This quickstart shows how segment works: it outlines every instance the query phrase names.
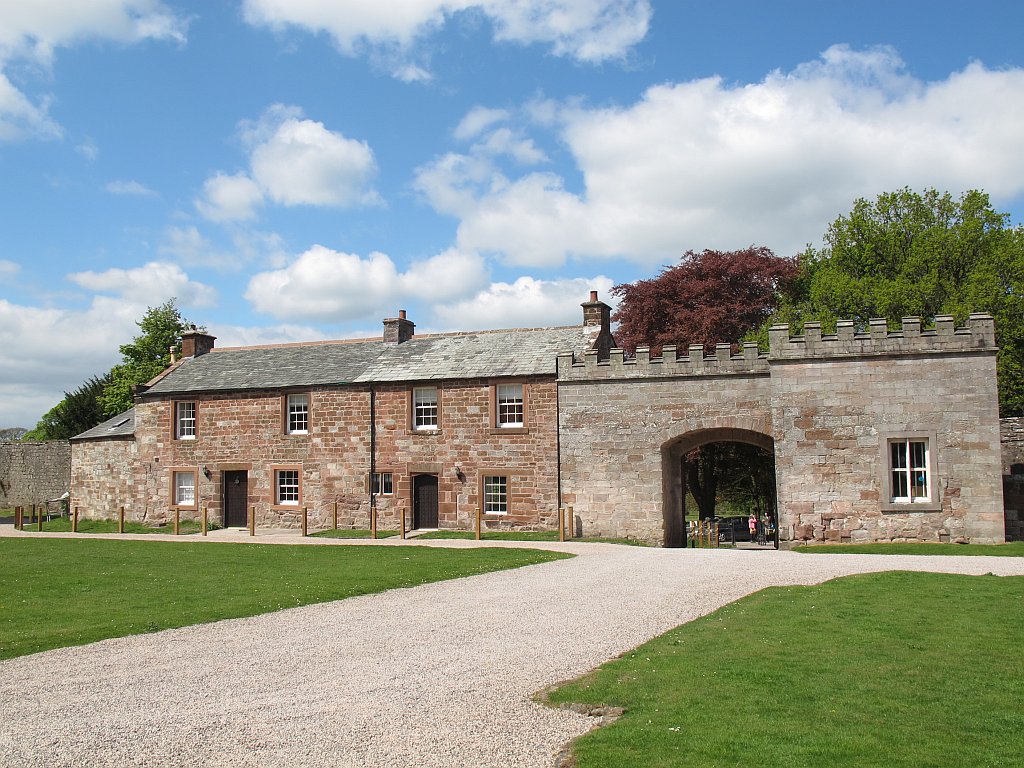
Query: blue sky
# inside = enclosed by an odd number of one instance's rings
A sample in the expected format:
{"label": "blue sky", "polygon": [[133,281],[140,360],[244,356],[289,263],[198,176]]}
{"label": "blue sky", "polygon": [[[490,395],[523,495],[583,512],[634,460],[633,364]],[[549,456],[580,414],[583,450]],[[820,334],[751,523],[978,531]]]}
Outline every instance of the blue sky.
{"label": "blue sky", "polygon": [[651,276],[687,250],[765,245],[786,256],[821,238],[828,223],[860,197],[898,188],[985,189],[1016,224],[1024,221],[1024,49],[1019,42],[1024,10],[1019,2],[921,0],[668,2],[661,0],[85,0],[0,0],[0,426],[30,426],[68,390],[111,367],[145,309],[175,295],[185,315],[218,336],[218,346],[377,335],[381,319],[405,307],[420,332],[576,323],[588,291]]}

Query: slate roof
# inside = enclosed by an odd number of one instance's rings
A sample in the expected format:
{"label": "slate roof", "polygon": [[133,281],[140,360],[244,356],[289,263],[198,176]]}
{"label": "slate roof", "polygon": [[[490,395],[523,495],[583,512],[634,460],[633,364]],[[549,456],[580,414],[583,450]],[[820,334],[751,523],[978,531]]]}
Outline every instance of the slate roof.
{"label": "slate roof", "polygon": [[135,413],[133,408],[117,415],[90,429],[71,438],[71,440],[93,440],[131,436],[134,435],[135,421]]}
{"label": "slate roof", "polygon": [[166,395],[170,394],[378,382],[388,382],[556,374],[556,356],[561,352],[586,350],[588,337],[583,326],[560,328],[522,329],[417,336],[400,344],[386,344],[380,339],[242,348],[225,348],[183,361],[150,387],[146,394]]}

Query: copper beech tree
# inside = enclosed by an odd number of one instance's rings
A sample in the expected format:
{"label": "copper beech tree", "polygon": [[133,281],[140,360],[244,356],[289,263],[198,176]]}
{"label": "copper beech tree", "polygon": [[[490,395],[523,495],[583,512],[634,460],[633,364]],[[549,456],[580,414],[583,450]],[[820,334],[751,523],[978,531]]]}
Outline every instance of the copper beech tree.
{"label": "copper beech tree", "polygon": [[[683,349],[690,344],[736,343],[759,328],[777,309],[780,298],[798,276],[797,260],[779,257],[766,247],[751,247],[735,251],[688,251],[677,265],[663,269],[657,277],[614,287],[611,292],[620,298],[619,308],[613,319],[617,321],[616,343],[632,355],[638,346],[648,346],[656,353],[665,345],[674,344]],[[738,443],[709,443],[690,452],[684,459],[683,477],[703,519],[713,517],[720,496],[747,511],[772,511],[774,507],[774,476],[773,457],[757,447]]]}

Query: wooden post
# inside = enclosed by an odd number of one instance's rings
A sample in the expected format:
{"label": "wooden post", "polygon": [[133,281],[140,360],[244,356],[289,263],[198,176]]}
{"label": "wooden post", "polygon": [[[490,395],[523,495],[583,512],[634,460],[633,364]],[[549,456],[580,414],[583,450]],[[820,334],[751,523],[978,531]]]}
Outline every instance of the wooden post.
{"label": "wooden post", "polygon": [[304,506],[302,512],[302,536],[305,537],[308,535],[308,508]]}
{"label": "wooden post", "polygon": [[124,534],[125,513],[124,506],[119,507],[118,530],[118,534]]}
{"label": "wooden post", "polygon": [[406,537],[406,522],[405,509],[403,506],[400,510],[400,538],[404,540]]}
{"label": "wooden post", "polygon": [[482,536],[482,508],[478,506],[476,514],[475,528],[476,540],[481,540]]}
{"label": "wooden post", "polygon": [[249,536],[255,536],[255,505],[250,506],[250,511],[248,523],[249,531]]}
{"label": "wooden post", "polygon": [[202,536],[207,536],[208,530],[208,509],[205,505],[202,509],[201,526],[201,532]]}
{"label": "wooden post", "polygon": [[558,507],[559,542],[565,542],[565,523],[566,511],[564,507]]}
{"label": "wooden post", "polygon": [[339,501],[335,500],[333,506],[333,529],[336,530],[338,529],[338,502]]}
{"label": "wooden post", "polygon": [[574,510],[573,506],[567,506],[567,521],[569,528],[568,537],[569,541],[575,538],[575,532],[576,528],[575,523]]}
{"label": "wooden post", "polygon": [[375,505],[371,507],[371,538],[375,540],[377,537],[377,509]]}
{"label": "wooden post", "polygon": [[78,529],[79,507],[76,505],[73,510],[72,523],[72,532],[77,533]]}
{"label": "wooden post", "polygon": [[15,510],[15,528],[19,530],[23,530],[23,512],[22,507],[16,505]]}
{"label": "wooden post", "polygon": [[33,505],[33,509],[36,519],[37,527],[37,531],[41,532],[43,529],[43,517],[42,512],[43,508],[42,504],[37,507],[34,503]]}
{"label": "wooden post", "polygon": [[174,519],[173,532],[175,536],[179,535],[180,521],[180,510],[175,507],[174,514]]}

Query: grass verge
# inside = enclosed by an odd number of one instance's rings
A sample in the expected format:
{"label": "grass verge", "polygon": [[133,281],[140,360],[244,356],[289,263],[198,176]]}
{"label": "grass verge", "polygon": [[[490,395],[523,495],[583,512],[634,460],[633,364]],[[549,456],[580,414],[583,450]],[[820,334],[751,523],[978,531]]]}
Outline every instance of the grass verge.
{"label": "grass verge", "polygon": [[[545,541],[558,542],[558,531],[482,531],[481,540],[528,541]],[[475,532],[452,530],[439,530],[417,535],[417,539],[450,539],[468,540],[475,539]],[[584,537],[567,540],[570,541],[588,543],[610,543],[637,546],[647,546],[646,542],[625,538],[603,537]]]}
{"label": "grass verge", "polygon": [[947,555],[1024,557],[1024,542],[1013,542],[997,545],[938,543],[890,543],[818,545],[793,547],[793,551],[810,554],[882,554],[905,555]]}
{"label": "grass verge", "polygon": [[867,767],[1017,766],[1024,751],[1024,709],[1019,705],[1024,679],[1019,650],[1024,644],[1024,577],[967,576],[897,572],[848,577],[812,587],[769,588],[674,630],[548,695],[550,703],[625,708],[622,718],[579,739],[572,751],[580,767],[730,766],[796,768],[831,765]]}
{"label": "grass verge", "polygon": [[[351,539],[371,539],[371,531],[368,529],[329,529],[310,534],[311,537],[328,538]],[[379,529],[377,532],[377,538],[391,538],[399,535],[398,530],[383,530]]]}
{"label": "grass verge", "polygon": [[0,658],[8,658],[58,647],[77,645],[104,639],[262,613],[270,611],[560,559],[568,555],[524,549],[475,549],[459,550],[419,547],[318,547],[84,539],[1,538],[0,557],[6,577],[0,581]]}
{"label": "grass verge", "polygon": [[[118,533],[118,520],[108,520],[78,519],[78,533]],[[173,534],[173,521],[161,526],[125,520],[124,533],[135,534]],[[43,532],[71,532],[71,518],[61,517],[43,522]],[[179,524],[179,534],[184,535],[197,534],[201,532],[201,522],[191,520],[181,520]],[[25,523],[24,530],[30,532],[37,530],[37,523]],[[217,530],[219,526],[212,523],[208,525],[208,530]]]}

